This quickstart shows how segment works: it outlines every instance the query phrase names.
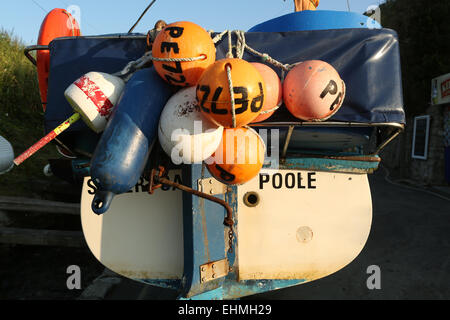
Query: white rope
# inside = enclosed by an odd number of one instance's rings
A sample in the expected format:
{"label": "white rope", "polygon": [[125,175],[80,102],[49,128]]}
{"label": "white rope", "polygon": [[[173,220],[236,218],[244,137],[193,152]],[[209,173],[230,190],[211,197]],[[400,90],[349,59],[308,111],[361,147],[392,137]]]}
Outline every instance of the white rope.
{"label": "white rope", "polygon": [[232,122],[232,127],[235,128],[237,127],[236,118],[235,102],[233,85],[231,73],[231,68],[227,63],[226,68],[228,80],[229,89],[230,93],[231,106]]}
{"label": "white rope", "polygon": [[[233,51],[232,36],[233,32],[237,38],[235,47],[236,51],[236,57],[242,60],[246,50],[252,54],[260,57],[263,61],[271,64],[281,69],[281,82],[284,82],[286,74],[293,68],[301,62],[293,64],[284,64],[271,57],[269,54],[260,52],[252,48],[246,43],[245,32],[240,30],[229,31],[231,30],[226,30],[221,33],[216,35],[213,39],[214,44],[216,44],[223,39],[224,35],[228,35],[228,51],[226,55],[227,58],[234,58]],[[228,64],[226,68],[231,101],[233,128],[236,128],[236,123],[235,102],[231,72],[231,68]],[[262,115],[274,112],[280,108],[283,102],[282,101],[272,109],[260,112],[260,115]]]}
{"label": "white rope", "polygon": [[263,115],[277,111],[282,105],[283,103],[282,99],[279,104],[273,108],[268,110],[262,111],[261,110],[260,115]]}

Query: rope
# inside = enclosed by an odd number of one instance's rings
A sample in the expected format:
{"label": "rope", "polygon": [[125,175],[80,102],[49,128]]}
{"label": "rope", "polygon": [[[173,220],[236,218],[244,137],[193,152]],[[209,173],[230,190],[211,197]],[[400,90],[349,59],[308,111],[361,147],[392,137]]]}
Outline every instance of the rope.
{"label": "rope", "polygon": [[189,62],[201,60],[205,60],[207,58],[206,55],[202,54],[201,56],[189,58],[159,58],[148,55],[150,56],[149,60],[165,62]]}
{"label": "rope", "polygon": [[121,77],[126,81],[131,75],[133,73],[138,70],[143,68],[148,63],[151,61],[168,62],[189,62],[203,60],[207,58],[206,55],[201,55],[197,57],[179,58],[161,58],[153,57],[151,50],[145,54],[139,59],[134,61],[129,62],[122,70],[118,72],[113,74],[113,75]]}
{"label": "rope", "polygon": [[231,69],[230,65],[227,64],[226,66],[228,81],[229,89],[230,93],[231,105],[232,123],[232,127],[235,128],[237,127],[236,121],[236,117],[235,102],[233,86],[231,74]]}
{"label": "rope", "polygon": [[[236,118],[235,101],[233,85],[231,71],[231,67],[228,63],[226,66],[228,84],[229,88],[230,95],[232,122],[232,127],[235,128],[237,127]],[[228,49],[227,58],[234,58],[232,50],[232,33],[231,31],[227,31],[228,35]]]}
{"label": "rope", "polygon": [[228,59],[232,54],[232,48],[231,37],[232,33],[235,33],[237,37],[236,52],[236,56],[242,60],[245,50],[246,50],[254,55],[259,56],[264,62],[268,62],[276,67],[281,68],[283,71],[288,72],[299,63],[289,65],[291,64],[284,64],[271,57],[268,53],[262,53],[250,47],[246,42],[245,35],[245,31],[239,30],[229,31],[231,30],[227,30],[217,35],[212,39],[215,44],[221,40],[225,34],[228,34],[228,42],[229,50],[227,54]]}
{"label": "rope", "polygon": [[[234,58],[233,52],[232,35],[234,33],[237,39],[234,47],[236,51],[236,57],[242,60],[246,50],[252,54],[260,57],[263,61],[271,64],[281,69],[281,81],[284,82],[285,77],[288,72],[297,65],[301,63],[301,62],[293,64],[284,64],[271,57],[269,54],[260,52],[252,48],[246,43],[245,32],[240,30],[229,31],[231,30],[226,30],[217,35],[212,39],[215,45],[226,35],[228,36],[228,51],[226,55],[227,58]],[[229,89],[230,93],[233,128],[236,128],[236,123],[235,102],[231,72],[231,68],[228,64],[226,67]],[[280,108],[282,104],[282,102],[275,107],[269,110],[263,111],[259,114],[263,115],[274,112]],[[210,31],[211,36],[213,31]]]}
{"label": "rope", "polygon": [[282,105],[283,103],[282,99],[279,104],[273,108],[271,109],[260,112],[260,115],[263,115],[277,111]]}

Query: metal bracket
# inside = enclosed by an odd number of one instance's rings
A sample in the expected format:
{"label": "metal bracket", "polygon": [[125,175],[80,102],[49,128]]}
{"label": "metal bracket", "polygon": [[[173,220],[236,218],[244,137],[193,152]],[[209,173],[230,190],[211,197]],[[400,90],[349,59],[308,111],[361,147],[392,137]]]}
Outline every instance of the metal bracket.
{"label": "metal bracket", "polygon": [[198,180],[198,190],[204,193],[211,195],[216,195],[223,194],[227,193],[227,186],[214,178],[205,178],[207,179],[202,179]]}
{"label": "metal bracket", "polygon": [[205,283],[211,281],[227,276],[229,271],[229,264],[227,259],[223,259],[223,260],[208,263],[201,266],[200,267],[200,275],[201,283]]}

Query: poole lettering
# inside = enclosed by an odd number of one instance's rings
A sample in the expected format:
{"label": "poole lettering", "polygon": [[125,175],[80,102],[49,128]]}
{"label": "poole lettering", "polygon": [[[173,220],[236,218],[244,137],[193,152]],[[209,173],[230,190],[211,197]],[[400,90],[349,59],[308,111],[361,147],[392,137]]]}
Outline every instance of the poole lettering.
{"label": "poole lettering", "polygon": [[274,175],[264,174],[265,173],[259,175],[259,189],[262,190],[266,187],[269,186],[274,189],[279,190],[283,188],[292,189],[316,189],[317,187],[315,183],[316,181],[316,172],[303,173],[305,172],[298,172],[297,174],[293,173],[285,173],[287,174],[278,173],[272,174]]}

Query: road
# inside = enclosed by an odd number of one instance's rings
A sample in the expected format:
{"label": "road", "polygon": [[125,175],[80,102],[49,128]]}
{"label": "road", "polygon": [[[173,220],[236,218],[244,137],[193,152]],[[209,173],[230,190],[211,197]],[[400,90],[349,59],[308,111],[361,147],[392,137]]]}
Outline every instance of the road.
{"label": "road", "polygon": [[[367,244],[359,256],[348,266],[336,273],[320,280],[294,287],[248,297],[243,299],[274,300],[284,300],[361,299],[365,300],[382,299],[390,300],[407,299],[450,299],[450,201],[430,193],[389,183],[384,178],[385,172],[380,170],[369,177],[373,201],[373,220],[372,229]],[[174,292],[139,284],[129,280],[123,279],[105,295],[104,299],[173,299],[177,296]],[[374,265],[380,268],[380,289],[368,290],[367,281],[371,274],[367,273],[368,267]]]}

